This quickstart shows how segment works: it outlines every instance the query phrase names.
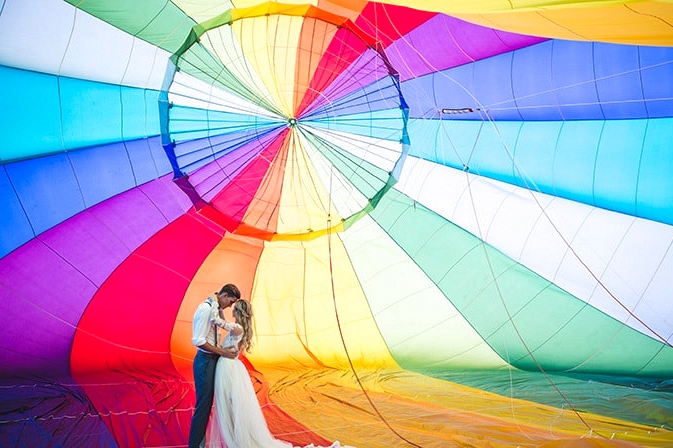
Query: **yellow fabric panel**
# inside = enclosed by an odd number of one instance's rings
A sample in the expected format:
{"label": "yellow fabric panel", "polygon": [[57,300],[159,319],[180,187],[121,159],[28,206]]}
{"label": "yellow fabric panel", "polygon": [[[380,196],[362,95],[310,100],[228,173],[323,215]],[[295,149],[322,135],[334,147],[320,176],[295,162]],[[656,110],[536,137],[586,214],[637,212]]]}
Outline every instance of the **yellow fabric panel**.
{"label": "yellow fabric panel", "polygon": [[245,57],[259,77],[270,94],[272,101],[282,112],[287,117],[292,116],[295,85],[295,71],[297,46],[301,30],[302,18],[282,15],[271,15],[238,20],[232,23],[235,34],[239,36]]}
{"label": "yellow fabric panel", "polygon": [[[350,359],[356,367],[379,366],[388,367],[396,365],[389,353],[372,317],[367,301],[349,262],[344,248],[337,237],[331,236],[305,242],[293,241],[266,242],[258,267],[252,297],[255,332],[255,347],[248,357],[254,365],[328,366],[334,368],[348,368]],[[332,257],[332,266],[329,261],[330,252]],[[334,284],[334,296],[332,290],[332,277]]]}
{"label": "yellow fabric panel", "polygon": [[[459,14],[455,16],[464,20],[499,29],[537,36],[573,40],[608,42],[612,43],[669,46],[673,43],[673,8],[663,11],[660,17],[653,16],[648,12],[643,14],[635,12],[631,5],[607,5],[596,9],[570,9],[542,11],[522,11],[515,14],[509,13],[481,15]],[[661,10],[667,9],[659,4]],[[642,5],[635,5],[645,9]]]}
{"label": "yellow fabric panel", "polygon": [[228,9],[234,8],[231,0],[171,0],[177,6],[196,22],[199,23],[208,20],[224,12]]}
{"label": "yellow fabric panel", "polygon": [[256,7],[262,4],[265,5],[269,3],[277,3],[291,5],[317,5],[319,0],[285,0],[277,2],[263,2],[260,0],[231,0],[235,8],[249,8]]}
{"label": "yellow fabric panel", "polygon": [[262,370],[270,385],[269,397],[286,412],[325,438],[360,447],[375,448],[411,446],[403,438],[423,448],[474,447],[506,448],[547,446],[552,447],[668,447],[673,443],[673,432],[581,412],[581,420],[575,412],[510,398],[401,370],[388,370],[360,371],[358,376],[375,408],[370,404],[352,372],[317,370],[286,370],[269,367]]}
{"label": "yellow fabric panel", "polygon": [[281,234],[286,233],[294,234],[307,232],[313,230],[325,229],[341,220],[330,200],[329,193],[322,184],[304,148],[305,143],[298,132],[292,132],[285,169],[285,176],[282,184],[283,188],[280,204],[277,232]]}
{"label": "yellow fabric panel", "polygon": [[384,0],[383,3],[445,13],[481,25],[517,33],[555,38],[610,42],[614,43],[669,46],[673,45],[673,1],[584,1],[569,2],[530,0],[512,2],[505,0],[455,0],[451,1],[439,0]]}
{"label": "yellow fabric panel", "polygon": [[[186,293],[176,317],[174,327],[170,341],[170,350],[174,365],[187,377],[191,377],[192,363],[196,348],[191,344],[193,315],[197,306],[210,295],[218,291],[225,283],[235,283],[239,288],[243,298],[249,298],[251,293],[253,279],[259,256],[263,248],[262,244],[258,239],[239,237],[227,233],[222,240],[204,261],[201,267],[195,274]],[[224,313],[228,318],[233,320],[230,309]]]}
{"label": "yellow fabric panel", "polygon": [[[217,56],[230,72],[236,76],[236,82],[244,85],[247,90],[254,92],[257,97],[262,98],[267,98],[271,96],[269,92],[256,71],[251,68],[248,61],[243,55],[243,50],[239,39],[247,40],[250,36],[240,36],[240,26],[236,28],[229,25],[223,25],[206,32],[200,39],[201,44]],[[237,30],[239,34],[234,34]]]}

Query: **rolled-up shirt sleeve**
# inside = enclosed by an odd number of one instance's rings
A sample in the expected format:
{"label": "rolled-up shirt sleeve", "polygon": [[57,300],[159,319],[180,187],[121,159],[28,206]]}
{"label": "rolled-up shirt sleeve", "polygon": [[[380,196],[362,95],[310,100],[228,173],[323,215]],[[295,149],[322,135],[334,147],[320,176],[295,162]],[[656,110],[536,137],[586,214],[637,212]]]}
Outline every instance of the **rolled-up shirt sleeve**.
{"label": "rolled-up shirt sleeve", "polygon": [[192,327],[192,342],[196,347],[200,347],[207,342],[207,337],[210,330],[210,324],[211,308],[213,308],[209,303],[203,302],[197,308],[195,312]]}

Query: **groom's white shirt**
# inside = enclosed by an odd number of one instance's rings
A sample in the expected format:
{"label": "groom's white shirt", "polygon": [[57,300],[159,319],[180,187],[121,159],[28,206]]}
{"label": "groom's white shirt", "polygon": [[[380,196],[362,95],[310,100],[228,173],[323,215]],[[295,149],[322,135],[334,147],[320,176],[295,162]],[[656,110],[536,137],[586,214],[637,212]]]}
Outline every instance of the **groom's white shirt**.
{"label": "groom's white shirt", "polygon": [[[194,315],[192,337],[192,342],[197,348],[207,342],[213,345],[217,345],[217,327],[223,328],[228,331],[231,324],[219,317],[219,304],[215,295],[211,295],[203,302],[198,306]],[[207,351],[199,349],[204,352]]]}

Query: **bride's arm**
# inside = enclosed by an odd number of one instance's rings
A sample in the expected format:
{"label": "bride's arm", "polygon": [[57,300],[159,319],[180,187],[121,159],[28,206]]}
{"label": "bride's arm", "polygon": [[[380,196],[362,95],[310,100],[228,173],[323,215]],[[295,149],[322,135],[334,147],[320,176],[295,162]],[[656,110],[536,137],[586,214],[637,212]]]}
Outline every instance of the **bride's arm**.
{"label": "bride's arm", "polygon": [[229,332],[237,325],[232,322],[227,321],[224,317],[222,310],[216,307],[212,307],[210,319],[219,327]]}

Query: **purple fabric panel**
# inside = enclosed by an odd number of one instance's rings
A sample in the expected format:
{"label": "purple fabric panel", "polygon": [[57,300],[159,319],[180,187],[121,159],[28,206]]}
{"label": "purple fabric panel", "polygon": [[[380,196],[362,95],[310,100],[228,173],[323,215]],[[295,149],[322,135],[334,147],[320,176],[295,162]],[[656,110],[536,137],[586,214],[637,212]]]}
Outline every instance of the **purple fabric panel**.
{"label": "purple fabric panel", "polygon": [[5,377],[33,376],[40,374],[46,377],[56,378],[69,376],[70,349],[75,330],[83,312],[97,288],[92,282],[39,239],[33,239],[0,261],[0,324],[4,330],[0,333],[0,348],[3,360],[0,374]]}
{"label": "purple fabric panel", "polygon": [[210,201],[225,187],[234,179],[236,175],[250,163],[261,152],[273,141],[278,137],[278,134],[285,128],[280,128],[272,132],[259,136],[251,136],[251,138],[255,138],[239,148],[223,155],[213,162],[190,174],[189,178],[190,182],[201,197],[206,201]]}
{"label": "purple fabric panel", "polygon": [[38,447],[42,448],[53,447],[84,448],[99,447],[114,448],[119,446],[83,390],[70,379],[42,382],[33,378],[26,381],[18,381],[13,378],[9,384],[2,384],[2,404],[0,408],[0,416],[2,428],[0,432],[0,447]]}
{"label": "purple fabric panel", "polygon": [[40,239],[96,285],[100,287],[109,274],[132,252],[159,230],[186,212],[191,205],[184,195],[173,183],[169,177],[164,177],[110,199],[72,218],[65,223],[44,234]]}
{"label": "purple fabric panel", "polygon": [[430,73],[457,66],[538,43],[547,39],[538,37],[526,36],[497,30],[469,23],[459,19],[440,14],[428,21],[390,45],[385,51],[392,65],[399,71],[401,80],[405,80],[418,77]]}
{"label": "purple fabric panel", "polygon": [[194,166],[198,167],[211,162],[215,159],[214,158],[210,140],[207,138],[199,138],[201,139],[190,140],[179,142],[174,149],[178,164],[183,172],[188,172],[192,170]]}
{"label": "purple fabric panel", "polygon": [[192,203],[182,190],[173,182],[172,175],[165,176],[151,182],[142,185],[138,187],[149,199],[168,222],[172,222],[187,212],[192,207]]}
{"label": "purple fabric panel", "polygon": [[70,349],[75,330],[84,311],[98,288],[129,254],[160,230],[191,207],[191,202],[171,180],[166,176],[123,193],[82,212],[45,232],[0,260],[0,324],[4,330],[0,335],[0,349],[4,363],[0,376],[9,377],[34,376],[36,371],[49,378],[69,376]]}
{"label": "purple fabric panel", "polygon": [[[205,138],[184,141],[177,144],[174,149],[176,155],[176,159],[183,173],[190,174],[198,170],[220,157],[222,152],[228,152],[240,146],[244,145],[251,140],[259,137],[260,133],[265,133],[274,128],[278,127],[278,124],[274,124],[244,129],[246,130],[235,132],[230,132]],[[280,125],[284,127],[284,123]]]}
{"label": "purple fabric panel", "polygon": [[341,73],[303,113],[302,117],[310,115],[317,110],[325,108],[328,109],[328,104],[337,101],[341,98],[359,89],[362,89],[378,80],[390,75],[390,71],[379,54],[373,50],[369,49],[362,54],[354,63]]}
{"label": "purple fabric panel", "polygon": [[322,109],[313,111],[309,116],[303,117],[313,120],[348,115],[364,113],[370,113],[383,110],[395,109],[399,109],[401,104],[400,93],[397,87],[393,82],[393,77],[387,77],[371,84],[360,90],[354,92],[347,96],[341,98]]}

